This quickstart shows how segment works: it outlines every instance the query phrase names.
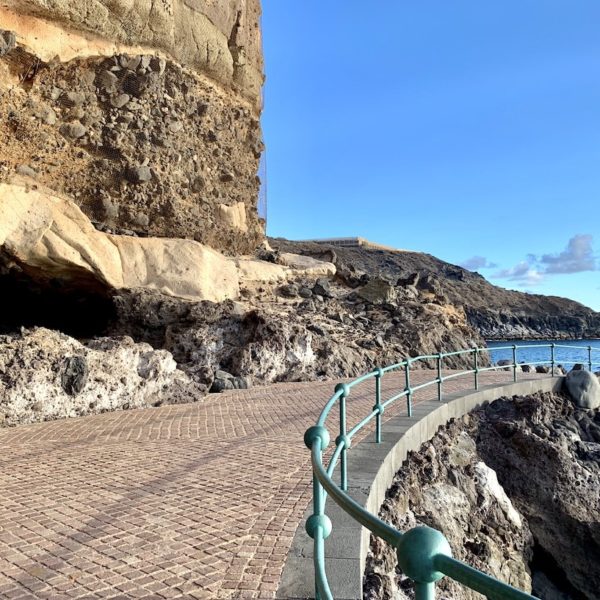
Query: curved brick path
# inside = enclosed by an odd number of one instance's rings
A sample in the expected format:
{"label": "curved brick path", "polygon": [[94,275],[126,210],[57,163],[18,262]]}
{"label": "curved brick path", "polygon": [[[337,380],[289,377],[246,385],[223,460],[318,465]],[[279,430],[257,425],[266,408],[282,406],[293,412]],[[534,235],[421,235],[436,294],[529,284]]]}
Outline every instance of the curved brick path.
{"label": "curved brick path", "polygon": [[[331,383],[282,384],[210,397],[202,403],[116,413],[0,430],[0,599],[121,598],[273,598],[293,535],[310,500],[310,457],[302,442],[303,431],[313,423],[333,387]],[[357,422],[373,404],[373,381],[353,390],[349,403],[349,423]],[[472,387],[472,376],[451,381],[444,385],[449,392]],[[510,381],[511,373],[501,372],[482,376],[482,383]],[[401,377],[387,376],[383,392],[402,385]],[[430,371],[413,373],[413,386],[435,375]],[[415,400],[434,394],[434,386],[417,394]],[[386,419],[404,408],[403,400],[386,415]]]}

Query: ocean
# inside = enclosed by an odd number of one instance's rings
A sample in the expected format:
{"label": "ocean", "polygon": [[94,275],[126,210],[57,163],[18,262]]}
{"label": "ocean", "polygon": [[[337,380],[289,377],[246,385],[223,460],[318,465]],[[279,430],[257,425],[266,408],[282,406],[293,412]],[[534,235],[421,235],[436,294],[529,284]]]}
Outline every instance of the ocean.
{"label": "ocean", "polygon": [[576,363],[583,363],[587,370],[589,358],[588,346],[592,346],[592,371],[600,370],[600,340],[544,340],[526,341],[520,340],[498,341],[486,341],[487,345],[490,350],[491,360],[495,363],[500,360],[507,359],[512,361],[512,349],[505,347],[514,345],[526,347],[517,349],[517,363],[545,363],[550,364],[551,356],[551,349],[546,346],[552,343],[556,344],[555,351],[555,364],[560,364],[569,369]]}

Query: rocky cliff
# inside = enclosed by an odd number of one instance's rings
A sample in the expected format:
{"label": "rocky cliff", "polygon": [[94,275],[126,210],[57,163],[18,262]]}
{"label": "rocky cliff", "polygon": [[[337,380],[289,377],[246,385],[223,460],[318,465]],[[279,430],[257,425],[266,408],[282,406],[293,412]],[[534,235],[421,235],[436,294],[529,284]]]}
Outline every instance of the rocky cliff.
{"label": "rocky cliff", "polygon": [[295,242],[279,240],[271,240],[274,246],[288,252],[296,252],[314,256],[325,256],[336,264],[338,276],[354,286],[362,285],[373,275],[385,277],[390,281],[410,286],[420,285],[441,295],[451,304],[465,311],[468,323],[485,339],[561,339],[600,338],[600,314],[577,302],[564,298],[531,294],[507,290],[489,283],[480,275],[444,261],[425,253],[379,249],[331,247],[313,243]]}
{"label": "rocky cliff", "polygon": [[98,228],[117,233],[193,239],[230,255],[252,252],[263,237],[256,209],[259,184],[257,172],[263,146],[259,120],[261,106],[262,54],[259,24],[260,8],[257,0],[233,0],[217,3],[201,0],[43,2],[35,0],[12,1],[0,3],[0,171],[0,180],[11,180],[15,172],[73,200]]}
{"label": "rocky cliff", "polygon": [[[600,586],[600,504],[598,493],[600,482],[600,411],[577,408],[570,396],[559,394],[540,394],[533,396],[499,400],[441,429],[433,439],[410,457],[398,473],[381,512],[383,518],[403,530],[418,524],[425,524],[442,530],[449,540],[455,557],[546,600],[594,599]],[[398,599],[410,596],[410,584],[397,568],[394,550],[373,538],[365,579],[365,599]],[[445,578],[439,585],[445,598],[474,598],[479,596]]]}

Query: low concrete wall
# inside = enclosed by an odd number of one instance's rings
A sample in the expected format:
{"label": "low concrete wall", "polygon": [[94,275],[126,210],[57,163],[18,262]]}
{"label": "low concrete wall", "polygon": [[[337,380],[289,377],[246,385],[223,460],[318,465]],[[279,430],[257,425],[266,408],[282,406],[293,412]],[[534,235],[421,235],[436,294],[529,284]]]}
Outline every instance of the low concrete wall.
{"label": "low concrete wall", "polygon": [[[383,425],[383,442],[376,445],[372,435],[352,448],[348,455],[348,494],[373,514],[377,514],[385,498],[386,492],[409,452],[418,450],[423,443],[431,439],[440,427],[453,418],[459,418],[485,403],[499,398],[560,390],[564,377],[533,379],[500,386],[496,385],[486,386],[475,392],[462,392],[448,396],[444,402],[428,401],[415,405],[412,417],[395,417]],[[328,500],[325,511],[332,521],[333,530],[325,545],[326,570],[333,597],[337,600],[362,600],[362,581],[369,544],[370,532],[351,518],[334,501]],[[312,503],[307,510],[303,521],[297,530],[284,569],[277,598],[291,599],[314,598],[313,541],[305,532],[304,522],[312,513]],[[333,480],[340,481],[337,469]]]}

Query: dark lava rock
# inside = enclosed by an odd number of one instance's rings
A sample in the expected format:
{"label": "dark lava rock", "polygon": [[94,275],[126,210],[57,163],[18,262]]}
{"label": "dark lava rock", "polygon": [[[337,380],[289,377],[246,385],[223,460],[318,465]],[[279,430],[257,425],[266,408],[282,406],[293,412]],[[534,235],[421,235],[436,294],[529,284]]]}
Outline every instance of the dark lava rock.
{"label": "dark lava rock", "polygon": [[[581,597],[595,598],[600,587],[600,501],[600,462],[598,458],[599,445],[594,436],[595,429],[600,423],[600,412],[578,409],[566,395],[547,393],[496,401],[483,410],[478,430],[478,451],[487,464],[497,471],[499,481],[516,507],[527,519],[537,543],[547,555],[542,565],[551,579],[558,573]],[[499,425],[508,423],[516,425],[515,433],[498,444],[496,433]],[[531,433],[539,423],[549,430],[549,435],[545,438]],[[571,592],[569,586],[564,591]]]}
{"label": "dark lava rock", "polygon": [[329,298],[333,297],[330,286],[330,281],[326,278],[318,278],[316,282],[312,289],[312,293],[317,296],[320,296],[324,298]]}
{"label": "dark lava rock", "polygon": [[232,379],[218,379],[216,377],[209,391],[211,393],[221,393],[221,392],[234,389],[234,384]]}
{"label": "dark lava rock", "polygon": [[87,363],[84,358],[77,356],[65,358],[61,375],[61,386],[67,394],[74,396],[81,392],[85,386],[88,376],[88,368]]}
{"label": "dark lava rock", "polygon": [[128,104],[131,99],[131,97],[127,94],[123,93],[111,99],[111,105],[116,108],[121,108]]}
{"label": "dark lava rock", "polygon": [[127,178],[133,183],[143,183],[148,182],[152,180],[152,172],[149,166],[145,165],[141,165],[132,168],[127,171]]}
{"label": "dark lava rock", "polygon": [[285,297],[292,298],[297,297],[299,292],[299,287],[295,284],[287,284],[280,287],[280,294]]}
{"label": "dark lava rock", "polygon": [[247,389],[251,387],[250,379],[246,377],[237,377],[225,371],[218,369],[214,375],[214,379],[209,391],[212,393],[218,393],[229,390],[238,389]]}
{"label": "dark lava rock", "polygon": [[[526,591],[533,579],[532,593],[537,597],[550,599],[597,598],[600,587],[600,460],[600,445],[594,436],[600,423],[600,411],[579,410],[564,394],[540,393],[527,397],[503,398],[450,422],[408,459],[396,476],[379,515],[402,532],[420,523],[441,530],[449,541],[455,557]],[[373,537],[365,572],[364,599],[369,600],[398,600],[412,597],[412,587],[397,569],[395,549]],[[475,600],[479,595],[445,578],[436,585],[440,597],[457,600]]]}
{"label": "dark lava rock", "polygon": [[118,78],[116,74],[110,71],[106,70],[101,72],[98,76],[98,83],[103,89],[110,90],[115,88],[118,82]]}

